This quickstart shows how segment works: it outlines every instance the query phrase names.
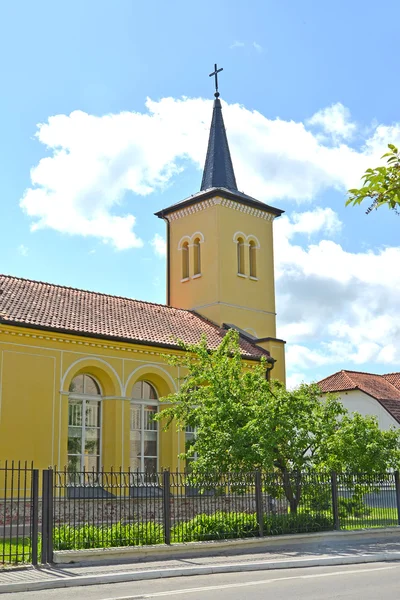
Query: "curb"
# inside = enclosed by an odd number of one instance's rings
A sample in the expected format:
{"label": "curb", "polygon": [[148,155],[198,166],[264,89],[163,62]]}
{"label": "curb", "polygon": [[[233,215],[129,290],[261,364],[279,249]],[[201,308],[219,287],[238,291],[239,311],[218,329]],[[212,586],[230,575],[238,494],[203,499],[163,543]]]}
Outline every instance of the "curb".
{"label": "curb", "polygon": [[284,560],[229,564],[208,566],[185,567],[140,571],[70,577],[27,582],[0,584],[0,594],[18,592],[85,586],[138,581],[185,576],[205,575],[221,573],[242,572],[325,566],[329,566],[370,563],[390,561],[400,561],[400,552],[382,552],[374,554],[350,555]]}
{"label": "curb", "polygon": [[266,551],[271,548],[288,544],[295,544],[304,542],[313,543],[320,541],[326,542],[349,538],[373,538],[385,536],[399,535],[400,527],[342,531],[337,531],[291,534],[230,540],[217,540],[197,542],[178,543],[168,546],[162,544],[150,546],[104,548],[94,549],[55,551],[53,559],[54,564],[61,565],[73,564],[88,565],[103,564],[108,565],[118,563],[122,561],[139,561],[148,559],[159,560],[174,558],[194,557],[206,554],[224,554],[230,551],[237,553],[241,551],[261,548]]}

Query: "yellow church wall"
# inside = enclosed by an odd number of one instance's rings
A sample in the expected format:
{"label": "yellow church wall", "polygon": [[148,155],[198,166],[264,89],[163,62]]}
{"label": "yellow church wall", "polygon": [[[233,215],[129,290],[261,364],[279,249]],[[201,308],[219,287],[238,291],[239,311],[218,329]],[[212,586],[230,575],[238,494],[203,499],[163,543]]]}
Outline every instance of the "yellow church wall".
{"label": "yellow church wall", "polygon": [[[190,309],[197,305],[202,305],[209,302],[210,297],[218,298],[218,278],[219,264],[216,253],[218,232],[217,223],[217,206],[211,206],[205,211],[201,211],[173,221],[170,226],[170,302],[171,306]],[[192,243],[196,237],[196,233],[200,233],[204,236],[204,240],[201,244],[201,277],[194,276],[194,264]],[[186,281],[182,281],[182,245],[186,240],[189,244],[189,277]]]}
{"label": "yellow church wall", "polygon": [[[209,201],[204,210],[180,211],[177,218],[170,218],[170,302],[172,306],[195,310],[219,324],[232,323],[244,329],[253,329],[258,337],[276,337],[272,221],[262,217],[267,213],[253,214],[224,205],[221,198],[217,197]],[[201,276],[195,277],[193,267],[193,251],[190,245],[189,250],[191,260],[189,278],[182,281],[182,240],[191,240],[196,232],[200,232],[205,239],[201,246]],[[238,275],[236,240],[239,234],[245,241],[245,277]],[[249,240],[255,241],[259,247],[256,252],[257,260],[257,280],[249,278]]]}
{"label": "yellow church wall", "polygon": [[[275,286],[274,277],[273,234],[273,215],[216,196],[191,207],[180,209],[168,216],[170,245],[169,249],[170,265],[169,279],[170,302],[172,306],[194,310],[220,326],[224,323],[233,324],[257,338],[276,338]],[[189,245],[190,263],[189,277],[182,282],[182,242],[186,240],[190,242],[200,232],[205,239],[201,246],[201,276],[194,276],[193,261],[193,248]],[[277,342],[274,346],[270,344],[268,349],[276,360],[273,376],[285,382],[285,365],[284,344]],[[237,247],[236,241],[239,236],[244,240],[244,274],[238,274]],[[249,248],[250,240],[256,243],[256,278],[250,277]]]}
{"label": "yellow church wall", "polygon": [[[0,325],[0,460],[33,460],[37,468],[45,468],[53,464],[63,468],[67,463],[68,411],[68,392],[70,383],[75,376],[81,373],[92,375],[100,384],[102,392],[102,410],[101,423],[102,433],[101,462],[105,469],[121,467],[127,469],[130,463],[130,397],[133,386],[137,381],[146,380],[156,388],[159,398],[177,390],[177,368],[168,365],[162,355],[175,351],[149,346],[109,342],[102,340]],[[159,431],[159,468],[183,469],[184,465],[178,459],[178,454],[184,450],[184,434],[171,427],[167,432]]]}

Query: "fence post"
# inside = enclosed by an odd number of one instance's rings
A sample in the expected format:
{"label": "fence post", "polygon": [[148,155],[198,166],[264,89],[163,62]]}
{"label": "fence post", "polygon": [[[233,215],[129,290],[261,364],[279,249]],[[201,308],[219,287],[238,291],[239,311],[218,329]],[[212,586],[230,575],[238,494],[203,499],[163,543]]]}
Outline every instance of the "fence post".
{"label": "fence post", "polygon": [[170,545],[171,541],[171,505],[170,482],[170,470],[164,470],[162,474],[163,480],[163,510],[164,532],[164,540],[165,544]]}
{"label": "fence post", "polygon": [[261,473],[258,469],[255,472],[255,491],[256,513],[259,532],[259,536],[262,537],[264,536],[264,515],[262,493],[262,484]]}
{"label": "fence post", "polygon": [[49,508],[48,503],[48,470],[43,470],[42,473],[42,524],[41,531],[42,535],[41,558],[41,563],[45,564],[48,562],[47,558],[48,544],[48,512]]}
{"label": "fence post", "polygon": [[340,530],[339,506],[338,503],[338,489],[337,476],[336,472],[332,471],[331,476],[332,505],[333,512],[334,530]]}
{"label": "fence post", "polygon": [[39,511],[39,469],[32,469],[32,480],[31,503],[32,501],[31,510],[32,510],[31,517],[31,542],[32,564],[37,567],[38,561],[38,542],[39,538],[38,533],[39,525],[38,527]]}
{"label": "fence post", "polygon": [[47,518],[47,563],[53,563],[53,470],[49,468],[48,473],[48,495]]}
{"label": "fence post", "polygon": [[398,470],[394,474],[395,481],[396,497],[397,514],[398,518],[398,523],[400,526],[400,475]]}

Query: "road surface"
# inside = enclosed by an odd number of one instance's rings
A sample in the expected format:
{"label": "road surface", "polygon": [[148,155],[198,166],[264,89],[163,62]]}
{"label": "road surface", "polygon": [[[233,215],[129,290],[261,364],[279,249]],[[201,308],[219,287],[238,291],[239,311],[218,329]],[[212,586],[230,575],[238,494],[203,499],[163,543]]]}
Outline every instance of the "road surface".
{"label": "road surface", "polygon": [[149,581],[113,584],[1,595],[1,600],[134,600],[155,598],[195,600],[259,600],[269,599],[280,600],[331,600],[335,599],[374,600],[381,598],[388,600],[400,600],[400,563],[391,562],[366,565],[354,565],[339,567],[319,567],[273,571],[222,574],[164,579]]}

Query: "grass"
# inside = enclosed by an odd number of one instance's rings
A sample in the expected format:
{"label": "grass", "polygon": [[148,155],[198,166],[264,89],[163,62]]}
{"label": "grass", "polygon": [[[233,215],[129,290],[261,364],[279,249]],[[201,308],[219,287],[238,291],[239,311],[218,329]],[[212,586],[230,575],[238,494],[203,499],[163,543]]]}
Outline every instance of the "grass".
{"label": "grass", "polygon": [[30,538],[11,538],[6,540],[0,539],[0,567],[2,563],[7,564],[29,563],[31,558],[31,543]]}
{"label": "grass", "polygon": [[398,520],[397,509],[393,508],[380,508],[378,509],[371,509],[371,514],[363,516],[357,516],[349,515],[341,518],[341,529],[357,529],[378,528],[394,526],[398,524]]}

